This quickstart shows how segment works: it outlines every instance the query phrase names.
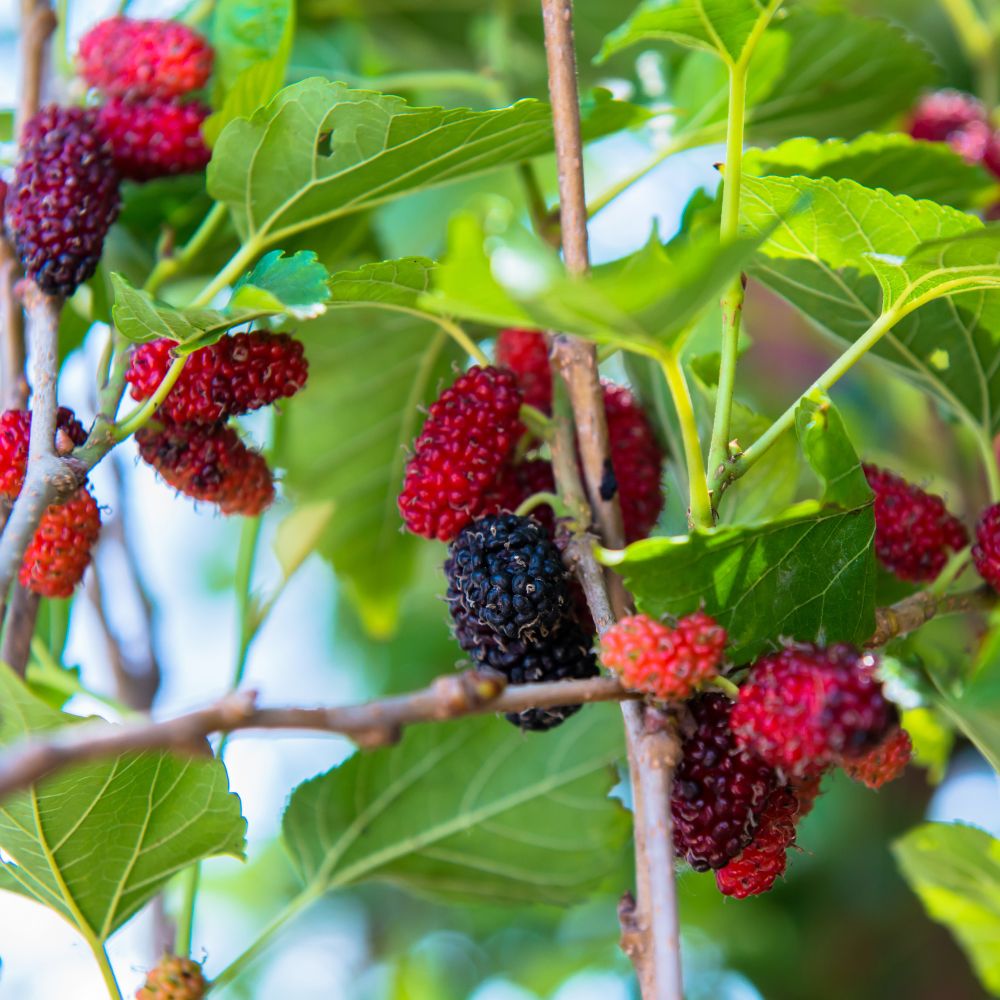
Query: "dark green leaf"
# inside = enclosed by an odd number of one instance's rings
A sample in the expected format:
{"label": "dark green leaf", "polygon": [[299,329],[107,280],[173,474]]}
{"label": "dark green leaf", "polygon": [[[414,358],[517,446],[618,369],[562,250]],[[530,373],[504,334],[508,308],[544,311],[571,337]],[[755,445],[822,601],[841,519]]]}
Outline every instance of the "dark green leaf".
{"label": "dark green leaf", "polygon": [[312,503],[333,501],[333,513],[317,547],[332,563],[372,634],[385,636],[395,629],[399,602],[411,579],[417,547],[428,544],[403,532],[395,501],[402,485],[406,454],[423,420],[420,407],[433,401],[458,354],[442,333],[420,319],[379,310],[345,309],[333,311],[299,330],[310,361],[310,378],[306,389],[284,407],[278,421],[277,462],[288,470],[284,482],[293,497]]}
{"label": "dark green leaf", "polygon": [[326,890],[374,879],[388,881],[425,893],[461,899],[565,904],[582,899],[622,869],[629,822],[621,803],[607,797],[618,779],[615,765],[624,753],[620,720],[616,706],[594,704],[548,735],[520,734],[496,718],[475,718],[441,726],[413,727],[398,747],[357,755],[343,765],[296,788],[283,821],[284,839],[304,880]]}
{"label": "dark green leaf", "polygon": [[281,53],[287,62],[294,25],[294,6],[291,0],[219,0],[215,6],[212,27],[212,42],[215,55],[214,64],[214,81],[217,95],[224,96],[234,89],[243,73],[264,61],[274,59],[277,53]]}
{"label": "dark green leaf", "polygon": [[981,830],[956,824],[925,823],[894,842],[893,850],[904,877],[921,899],[929,916],[949,928],[968,956],[985,988],[994,996],[1000,996],[1000,841]]}
{"label": "dark green leaf", "polygon": [[[805,134],[818,138],[851,137],[885,124],[891,117],[910,108],[921,91],[935,83],[938,73],[929,51],[894,25],[827,6],[792,8],[772,24],[756,50],[750,64],[746,129],[751,141],[771,143]],[[708,130],[707,139],[724,137],[727,91],[726,67],[707,53],[691,53],[682,67],[671,98],[679,110],[678,127],[681,131]]]}
{"label": "dark green leaf", "polygon": [[748,661],[783,637],[826,643],[840,641],[862,643],[874,630],[874,522],[871,495],[837,412],[825,402],[803,402],[797,421],[800,443],[809,461],[826,484],[823,504],[811,501],[795,505],[771,521],[757,524],[725,526],[680,537],[647,539],[633,544],[620,552],[601,550],[601,560],[619,571],[641,610],[654,616],[685,615],[702,607],[728,629],[731,656],[738,662]]}

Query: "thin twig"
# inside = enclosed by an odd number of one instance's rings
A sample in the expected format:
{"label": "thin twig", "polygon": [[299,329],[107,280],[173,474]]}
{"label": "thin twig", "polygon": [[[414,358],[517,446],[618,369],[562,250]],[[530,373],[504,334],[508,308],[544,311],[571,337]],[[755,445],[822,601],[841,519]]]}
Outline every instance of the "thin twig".
{"label": "thin twig", "polygon": [[[649,724],[653,716],[639,704],[623,705],[632,785],[637,894],[632,906],[623,908],[623,946],[635,965],[643,1000],[682,1000],[679,939],[669,800],[673,767],[680,751],[672,720],[657,713],[656,724]],[[543,16],[559,180],[562,247],[567,269],[576,275],[588,271],[587,220],[571,0],[541,0]],[[611,461],[606,419],[594,345],[564,336],[555,336],[552,350],[553,368],[568,390],[589,503],[601,539],[611,546],[622,546],[624,537],[617,486]],[[617,575],[604,578],[593,564],[592,551],[577,539],[575,550],[568,554],[574,560],[599,632],[612,622],[611,610],[620,616],[629,609],[629,597]],[[580,488],[569,470],[571,462],[566,438],[568,421],[557,416],[553,463],[560,494],[572,510],[575,504],[566,491]]]}
{"label": "thin twig", "polygon": [[973,590],[945,595],[937,595],[928,590],[915,593],[888,607],[877,608],[875,613],[876,629],[866,646],[873,648],[884,645],[892,639],[914,631],[937,615],[988,611],[998,604],[998,594],[987,585]]}
{"label": "thin twig", "polygon": [[353,706],[256,708],[256,693],[245,691],[228,695],[213,705],[164,721],[139,720],[117,725],[101,722],[82,723],[15,745],[0,756],[0,799],[70,765],[136,751],[167,750],[200,755],[210,753],[207,737],[213,733],[252,730],[306,730],[347,735],[363,749],[382,747],[398,741],[405,726],[425,722],[438,722],[472,715],[519,712],[529,709],[624,699],[638,696],[624,691],[615,678],[605,677],[514,686],[507,686],[502,675],[482,670],[442,676],[428,687],[411,693]]}
{"label": "thin twig", "polygon": [[40,597],[19,583],[15,583],[8,611],[2,646],[0,650],[0,660],[12,668],[22,678],[26,672],[31,650],[31,642],[34,635],[40,604]]}
{"label": "thin twig", "polygon": [[56,17],[50,4],[44,0],[22,0],[21,47],[22,72],[18,108],[18,135],[26,122],[38,111],[42,93],[46,67],[46,52],[49,39],[56,27]]}

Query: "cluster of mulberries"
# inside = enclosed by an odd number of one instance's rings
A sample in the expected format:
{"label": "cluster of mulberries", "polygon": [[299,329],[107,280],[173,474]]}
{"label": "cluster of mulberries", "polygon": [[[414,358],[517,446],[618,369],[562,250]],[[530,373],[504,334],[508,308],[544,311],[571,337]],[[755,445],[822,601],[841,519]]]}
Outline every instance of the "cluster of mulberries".
{"label": "cluster of mulberries", "polygon": [[210,154],[201,135],[201,125],[211,110],[201,102],[186,100],[191,93],[202,89],[211,75],[214,51],[205,39],[186,25],[166,20],[140,20],[119,16],[100,22],[83,37],[78,48],[78,71],[87,84],[100,92],[106,100],[96,111],[96,130],[108,146],[120,175],[138,181],[199,170],[207,164]]}
{"label": "cluster of mulberries", "polygon": [[[99,508],[87,485],[83,485],[66,503],[49,507],[44,513],[37,529],[23,556],[19,574],[20,583],[35,593],[50,598],[68,598],[82,578],[90,562],[101,524]],[[0,494],[10,502],[19,495],[25,479],[30,436],[31,414],[25,410],[8,410],[0,415]],[[54,445],[58,452],[66,452],[86,441],[86,432],[69,409],[60,408]]]}
{"label": "cluster of mulberries", "polygon": [[[559,553],[545,528],[535,519],[502,512],[481,517],[464,527],[450,546],[444,569],[448,583],[447,598],[458,643],[476,664],[500,671],[514,685],[594,677],[598,672],[589,632],[579,619],[568,576]],[[524,730],[548,730],[578,711],[579,704],[545,709],[532,708],[506,717]]]}
{"label": "cluster of mulberries", "polygon": [[[661,476],[663,454],[651,425],[632,393],[625,387],[606,381],[602,384],[608,431],[612,468],[621,506],[626,541],[631,542],[646,537],[654,527],[663,507]],[[497,336],[497,361],[514,373],[522,390],[525,402],[547,413],[551,410],[552,388],[547,346],[543,335],[535,330],[505,329]]]}
{"label": "cluster of mulberries", "polygon": [[[264,458],[244,443],[227,420],[296,394],[305,385],[309,371],[302,344],[288,334],[257,331],[232,335],[195,352],[156,411],[155,423],[141,429],[136,436],[141,458],[155,468],[164,481],[188,497],[215,504],[221,513],[256,516],[269,506],[274,497],[273,477]],[[161,339],[134,347],[126,376],[133,398],[144,401],[154,395],[174,360],[172,341]]]}
{"label": "cluster of mulberries", "polygon": [[969,162],[980,163],[996,176],[1000,176],[1000,133],[993,127],[988,110],[979,100],[969,94],[954,90],[943,90],[928,94],[919,102],[911,114],[908,133],[914,138],[929,141],[946,142]]}
{"label": "cluster of mulberries", "polygon": [[201,125],[209,109],[198,103],[182,103],[180,96],[205,85],[212,68],[212,48],[187,26],[166,21],[114,17],[97,25],[81,41],[78,66],[84,79],[108,98],[100,107],[43,106],[23,127],[15,173],[5,199],[5,219],[26,275],[49,295],[69,296],[95,272],[107,233],[120,211],[120,179],[142,180],[202,169],[210,154],[201,137]]}

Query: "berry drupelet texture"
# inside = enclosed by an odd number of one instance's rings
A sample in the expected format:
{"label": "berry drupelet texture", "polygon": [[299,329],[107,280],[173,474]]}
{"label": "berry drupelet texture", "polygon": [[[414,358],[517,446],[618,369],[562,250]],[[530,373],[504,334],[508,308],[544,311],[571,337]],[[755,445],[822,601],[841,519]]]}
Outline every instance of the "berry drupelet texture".
{"label": "berry drupelet texture", "polygon": [[962,550],[968,541],[968,535],[962,523],[948,511],[941,497],[927,493],[899,476],[866,463],[862,468],[875,495],[875,516],[876,526],[875,549],[880,562],[901,579],[916,582],[929,582],[939,575],[952,551]]}
{"label": "berry drupelet texture", "polygon": [[631,392],[625,387],[606,382],[602,386],[607,419],[612,465],[619,492],[626,541],[630,542],[645,538],[655,525],[663,506],[663,493],[661,487],[661,470],[663,455],[648,419]]}
{"label": "berry drupelet texture", "polygon": [[[26,410],[8,410],[0,414],[0,494],[12,500],[19,494],[25,477],[30,440],[31,414]],[[59,407],[57,418],[56,451],[61,452],[68,451],[71,447],[82,445],[87,437],[86,431],[69,408]]]}
{"label": "berry drupelet texture", "polygon": [[19,257],[28,277],[34,280],[42,291],[52,295],[69,296],[96,271],[106,235],[119,211],[119,177],[107,147],[96,131],[96,110],[79,108],[62,108],[51,105],[40,110],[26,124],[22,132],[18,162],[6,201],[6,219]]}
{"label": "berry drupelet texture", "polygon": [[690,696],[698,686],[717,674],[726,642],[726,631],[704,612],[696,612],[680,619],[674,628],[642,614],[623,618],[601,637],[601,657],[606,666],[620,675],[623,685],[628,689],[645,692],[663,700],[681,700]]}
{"label": "berry drupelet texture", "polygon": [[490,628],[505,640],[537,641],[548,635],[565,616],[571,606],[568,576],[558,551],[541,524],[533,518],[506,514],[484,516],[463,529],[451,545],[444,568],[448,582],[447,599],[455,614],[467,613],[480,624]]}
{"label": "berry drupelet texture", "polygon": [[971,551],[975,566],[981,577],[996,590],[1000,590],[1000,503],[989,506],[983,513],[976,527],[976,543]]}
{"label": "berry drupelet texture", "polygon": [[152,97],[168,98],[182,95],[204,87],[212,71],[213,49],[203,37],[184,24],[158,19],[140,20],[118,15],[100,22],[82,37],[78,51],[78,69],[84,81],[111,97],[129,97],[133,99]]}
{"label": "berry drupelet texture", "polygon": [[211,110],[199,102],[182,103],[176,100],[152,100],[136,102],[114,97],[98,109],[96,126],[101,137],[108,145],[116,167],[122,177],[137,181],[198,171],[208,163],[211,154],[201,135],[201,126]]}
{"label": "berry drupelet texture", "polygon": [[[532,495],[542,492],[554,492],[555,486],[550,462],[538,459],[517,463],[510,462],[502,468],[496,481],[484,495],[481,504],[481,513],[486,514],[513,511]],[[551,506],[541,505],[530,512],[541,522],[551,536],[555,528],[555,518]]]}
{"label": "berry drupelet texture", "polygon": [[136,994],[136,1000],[201,1000],[206,994],[208,986],[200,965],[189,958],[167,955],[161,961],[159,965],[148,973],[145,983]]}
{"label": "berry drupelet texture", "polygon": [[798,801],[790,788],[779,788],[770,796],[761,816],[758,828],[749,845],[735,858],[715,873],[717,886],[724,895],[742,899],[769,891],[786,869],[786,851],[795,841],[795,824],[799,814]]}
{"label": "berry drupelet texture", "polygon": [[547,345],[543,335],[537,331],[515,328],[501,330],[497,340],[496,351],[497,364],[510,370],[515,374],[524,396],[524,402],[546,413],[551,412],[552,386]]}
{"label": "berry drupelet texture", "polygon": [[433,403],[406,468],[403,489],[398,499],[398,506],[406,528],[417,535],[449,541],[483,510],[484,500],[493,488],[500,472],[524,431],[519,419],[522,394],[512,373],[492,367],[475,366],[465,373]]}
{"label": "berry drupelet texture", "polygon": [[912,744],[909,734],[902,727],[897,727],[877,746],[861,757],[843,762],[843,769],[853,780],[861,782],[870,788],[877,789],[901,776],[912,757]]}
{"label": "berry drupelet texture", "polygon": [[697,871],[721,868],[744,849],[752,839],[758,817],[777,782],[775,771],[753,753],[738,746],[729,725],[732,703],[722,694],[709,694],[692,700],[689,706],[694,728],[685,738],[682,747],[682,759],[675,772],[671,800],[675,850]]}
{"label": "berry drupelet texture", "polygon": [[[456,639],[477,666],[488,667],[503,673],[510,684],[527,684],[595,677],[599,673],[590,636],[571,613],[564,615],[548,634],[533,640],[505,640],[491,628],[483,624],[459,602],[451,605]],[[517,713],[508,713],[504,718],[525,731],[544,731],[555,727],[577,712],[581,705],[569,705],[546,708],[533,708]]]}
{"label": "berry drupelet texture", "polygon": [[[257,409],[297,393],[307,382],[308,366],[302,343],[287,334],[255,331],[227,336],[191,355],[178,379],[157,411],[158,419],[176,424],[191,423],[210,424]],[[131,396],[140,401],[153,395],[171,366],[173,341],[162,338],[139,346],[133,350],[126,378],[131,385]]]}
{"label": "berry drupelet texture", "polygon": [[757,661],[742,688],[731,716],[731,725],[741,745],[757,752],[764,760],[792,778],[818,774],[833,763],[862,756],[882,740],[896,720],[896,711],[886,699],[874,672],[878,661],[870,654],[863,654],[848,645],[836,645],[825,649],[810,645],[791,646]]}
{"label": "berry drupelet texture", "polygon": [[101,525],[99,507],[87,487],[81,487],[74,497],[64,504],[49,507],[43,515],[35,534],[23,557],[19,575],[20,583],[35,593],[48,598],[69,598],[83,576],[91,560],[92,550],[99,536]]}
{"label": "berry drupelet texture", "polygon": [[263,512],[274,500],[274,486],[271,472],[264,458],[245,445],[233,429],[222,424],[204,426],[190,425],[166,426],[160,431],[147,426],[137,431],[136,436],[141,458],[156,469],[165,482],[189,497],[216,504],[222,514],[255,516]]}

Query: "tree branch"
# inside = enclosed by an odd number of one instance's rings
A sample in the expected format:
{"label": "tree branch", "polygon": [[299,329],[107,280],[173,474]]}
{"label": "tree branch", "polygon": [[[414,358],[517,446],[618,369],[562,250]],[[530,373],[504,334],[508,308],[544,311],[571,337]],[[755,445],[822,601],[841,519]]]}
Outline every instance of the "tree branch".
{"label": "tree branch", "polygon": [[0,594],[6,594],[19,569],[23,556],[45,511],[51,504],[66,502],[85,480],[86,468],[72,458],[60,457],[55,450],[57,407],[56,395],[58,364],[58,326],[61,301],[42,293],[34,283],[29,283],[24,294],[30,357],[32,390],[32,417],[27,468],[24,485],[14,504],[0,540]]}
{"label": "tree branch", "polygon": [[[682,1000],[679,936],[669,801],[673,768],[679,753],[679,742],[671,718],[634,703],[623,705],[632,789],[638,899],[623,908],[623,946],[635,966],[644,1000]],[[572,419],[557,414],[553,464],[559,490],[570,509],[580,507],[579,480],[570,470],[575,458],[571,429],[574,422],[590,510],[604,544],[620,548],[624,538],[618,492],[611,460],[605,412],[594,345],[561,335],[554,337],[552,353],[553,369],[567,389],[572,406]],[[541,0],[560,191],[560,228],[566,268],[573,274],[584,274],[589,267],[587,221],[571,0]],[[602,575],[586,538],[577,535],[567,556],[575,565],[599,632],[613,623],[612,609],[619,616],[628,612],[631,601],[617,574]],[[557,401],[563,386],[556,385]]]}
{"label": "tree branch", "polygon": [[22,0],[21,9],[21,44],[22,74],[18,108],[18,133],[39,108],[45,75],[46,51],[49,39],[56,27],[57,21],[51,6],[46,0]]}
{"label": "tree branch", "polygon": [[519,712],[532,708],[628,699],[640,696],[624,691],[615,678],[604,677],[506,687],[505,677],[493,671],[471,671],[439,677],[429,687],[411,693],[352,706],[318,707],[257,708],[255,691],[231,693],[213,705],[164,721],[141,720],[118,725],[102,722],[87,722],[17,744],[0,755],[0,799],[70,765],[130,752],[159,749],[202,755],[211,753],[206,737],[214,733],[248,730],[306,730],[347,735],[363,749],[379,748],[398,741],[405,726],[425,722],[437,722],[480,714]]}

